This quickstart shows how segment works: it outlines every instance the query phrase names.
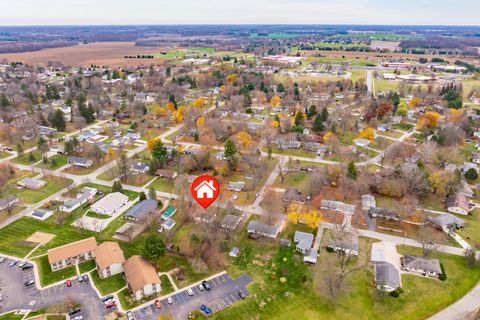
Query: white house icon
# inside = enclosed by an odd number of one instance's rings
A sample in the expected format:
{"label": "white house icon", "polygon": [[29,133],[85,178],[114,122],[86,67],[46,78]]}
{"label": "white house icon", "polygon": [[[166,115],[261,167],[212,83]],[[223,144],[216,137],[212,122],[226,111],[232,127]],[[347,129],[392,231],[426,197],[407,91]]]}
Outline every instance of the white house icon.
{"label": "white house icon", "polygon": [[197,198],[202,198],[200,199],[207,198],[214,198],[213,193],[216,189],[214,186],[214,181],[212,180],[208,181],[204,180],[203,182],[194,188],[197,194]]}

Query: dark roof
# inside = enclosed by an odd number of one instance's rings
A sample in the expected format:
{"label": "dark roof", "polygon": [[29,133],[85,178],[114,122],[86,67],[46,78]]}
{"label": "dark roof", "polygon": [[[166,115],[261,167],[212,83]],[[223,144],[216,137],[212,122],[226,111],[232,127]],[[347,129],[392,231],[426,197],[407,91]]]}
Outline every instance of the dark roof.
{"label": "dark roof", "polygon": [[448,214],[442,214],[437,216],[437,217],[430,219],[431,222],[437,226],[442,228],[446,226],[454,224],[458,227],[462,227],[465,225],[465,221],[451,214],[447,213]]}
{"label": "dark roof", "polygon": [[260,221],[257,220],[253,220],[249,222],[247,229],[248,233],[255,233],[274,238],[276,237],[279,231],[279,228],[275,226],[270,226]]}
{"label": "dark roof", "polygon": [[470,209],[468,201],[465,196],[459,193],[451,195],[447,198],[447,208],[452,207],[459,207],[466,211],[470,211],[468,210]]}
{"label": "dark roof", "polygon": [[393,288],[396,288],[400,286],[400,275],[398,270],[391,264],[387,262],[384,261],[380,262],[375,262],[375,283],[378,285],[386,285]]}
{"label": "dark roof", "polygon": [[413,268],[413,269],[425,271],[434,273],[439,274],[443,273],[442,272],[439,261],[436,259],[430,259],[423,257],[405,254],[403,258],[403,264],[405,268]]}
{"label": "dark roof", "polygon": [[302,195],[301,195],[300,191],[296,188],[287,188],[283,196],[283,200],[287,202],[304,202],[306,201],[306,197]]}
{"label": "dark roof", "polygon": [[149,213],[150,213],[157,208],[158,204],[157,200],[151,199],[145,199],[138,203],[124,214],[124,217],[130,219],[139,220],[145,215]]}
{"label": "dark roof", "polygon": [[75,163],[86,164],[91,161],[91,160],[80,157],[72,157],[74,156],[68,158],[68,160],[69,163]]}
{"label": "dark roof", "polygon": [[224,228],[231,229],[235,229],[240,221],[241,219],[241,217],[233,215],[227,214],[223,219],[221,223],[221,226]]}
{"label": "dark roof", "polygon": [[394,211],[389,209],[384,208],[372,207],[369,209],[369,213],[371,216],[375,216],[382,217],[388,219],[398,220],[399,219],[399,215]]}

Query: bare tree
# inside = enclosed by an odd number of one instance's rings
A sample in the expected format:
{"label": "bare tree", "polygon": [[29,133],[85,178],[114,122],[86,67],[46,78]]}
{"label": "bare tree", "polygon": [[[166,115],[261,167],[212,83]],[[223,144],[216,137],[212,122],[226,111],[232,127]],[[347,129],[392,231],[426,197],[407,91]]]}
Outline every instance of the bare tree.
{"label": "bare tree", "polygon": [[435,230],[432,228],[428,226],[421,226],[420,228],[419,226],[419,231],[417,240],[422,246],[422,252],[424,257],[428,257],[431,252],[437,250],[440,245],[439,243],[441,239],[441,236],[440,231]]}

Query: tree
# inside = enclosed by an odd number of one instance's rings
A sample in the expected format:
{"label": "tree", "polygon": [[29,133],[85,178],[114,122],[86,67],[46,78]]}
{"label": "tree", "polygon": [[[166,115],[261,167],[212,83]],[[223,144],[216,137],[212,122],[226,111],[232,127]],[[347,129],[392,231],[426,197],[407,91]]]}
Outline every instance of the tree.
{"label": "tree", "polygon": [[114,181],[112,188],[112,192],[123,192],[123,187],[120,181],[119,180],[115,180],[117,181]]}
{"label": "tree", "polygon": [[59,131],[65,131],[66,127],[66,125],[64,117],[64,113],[60,110],[59,109],[54,112],[51,122],[53,127],[55,128]]}
{"label": "tree", "polygon": [[466,171],[464,175],[467,180],[472,181],[473,181],[477,180],[478,176],[478,172],[473,168],[471,168]]}
{"label": "tree", "polygon": [[420,117],[416,125],[417,129],[430,128],[435,128],[438,126],[438,122],[441,116],[441,115],[436,112],[430,111],[428,112],[427,112],[421,116]]}
{"label": "tree", "polygon": [[139,201],[142,201],[147,199],[145,192],[140,192],[139,197]]}
{"label": "tree", "polygon": [[125,182],[127,180],[129,173],[129,169],[127,156],[123,153],[120,153],[120,156],[117,162],[117,167],[119,175],[121,180]]}
{"label": "tree", "polygon": [[280,105],[282,99],[280,98],[282,97],[277,96],[273,96],[270,101],[271,106],[274,107],[278,107],[276,106]]}
{"label": "tree", "polygon": [[155,233],[148,236],[145,240],[143,246],[142,253],[144,257],[145,257],[152,263],[156,266],[159,258],[165,255],[166,251],[165,245],[161,237]]}
{"label": "tree", "polygon": [[315,118],[312,128],[313,131],[317,133],[322,131],[324,128],[323,122],[323,118],[322,114],[318,114]]}
{"label": "tree", "polygon": [[297,111],[295,115],[294,122],[295,126],[302,126],[303,124],[304,117],[302,112],[298,111]]}
{"label": "tree", "polygon": [[236,135],[238,141],[242,144],[244,148],[248,147],[252,142],[252,138],[251,137],[247,132],[243,131],[240,132]]}
{"label": "tree", "polygon": [[40,153],[45,154],[48,150],[49,148],[46,139],[42,136],[40,136],[37,141],[37,148],[42,152]]}
{"label": "tree", "polygon": [[432,228],[427,226],[421,226],[420,228],[419,226],[419,231],[417,241],[421,243],[422,247],[422,252],[424,257],[428,257],[429,254],[433,251],[437,250],[440,245],[441,237],[441,233],[438,231],[432,230]]}
{"label": "tree", "polygon": [[23,157],[24,153],[24,150],[22,144],[18,143],[16,146],[17,153],[18,157]]}
{"label": "tree", "polygon": [[354,161],[352,161],[348,163],[347,170],[347,177],[353,180],[356,180],[357,178],[357,170]]}
{"label": "tree", "polygon": [[323,122],[326,122],[328,120],[329,114],[328,110],[325,106],[322,110],[321,114],[321,118]]}
{"label": "tree", "polygon": [[193,106],[200,109],[204,107],[205,103],[205,99],[202,97],[197,98],[193,103]]}
{"label": "tree", "polygon": [[225,142],[224,149],[224,154],[227,159],[229,162],[233,162],[235,158],[235,156],[238,150],[236,144],[230,139],[229,139]]}
{"label": "tree", "polygon": [[163,143],[159,140],[156,140],[154,145],[153,145],[151,153],[153,158],[157,159],[162,167],[164,165],[167,163],[168,157],[168,153],[166,148]]}
{"label": "tree", "polygon": [[372,140],[374,139],[374,135],[375,133],[373,128],[369,127],[367,129],[361,130],[359,134],[361,138],[365,139]]}
{"label": "tree", "polygon": [[154,186],[150,186],[148,196],[151,199],[157,200],[157,196],[156,191],[153,187]]}
{"label": "tree", "polygon": [[315,105],[310,105],[312,106],[308,107],[306,114],[307,112],[307,118],[309,119],[313,117],[313,116],[317,114],[317,110]]}

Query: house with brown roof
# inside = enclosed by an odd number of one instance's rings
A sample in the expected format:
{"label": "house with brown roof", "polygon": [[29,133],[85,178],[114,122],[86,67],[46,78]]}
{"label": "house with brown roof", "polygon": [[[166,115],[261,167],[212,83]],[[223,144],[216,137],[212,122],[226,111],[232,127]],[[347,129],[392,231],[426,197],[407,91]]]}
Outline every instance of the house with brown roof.
{"label": "house with brown roof", "polygon": [[177,177],[178,173],[174,171],[170,170],[162,169],[158,169],[155,173],[155,175],[161,178],[170,179],[168,180],[173,180]]}
{"label": "house with brown roof", "polygon": [[123,263],[123,267],[127,286],[136,300],[140,300],[145,297],[157,294],[161,291],[161,282],[153,266],[142,256],[134,255],[128,259]]}
{"label": "house with brown roof", "polygon": [[96,267],[99,274],[100,278],[106,278],[114,275],[123,272],[123,264],[125,261],[124,254],[117,242],[106,241],[96,247],[94,254],[95,256]]}
{"label": "house with brown roof", "polygon": [[459,193],[455,193],[457,194],[450,195],[447,199],[447,210],[448,212],[466,215],[468,214],[470,210],[470,206],[468,201],[465,196]]}
{"label": "house with brown roof", "polygon": [[47,251],[48,261],[51,267],[52,271],[56,271],[88,260],[92,260],[95,256],[94,255],[95,250],[97,247],[96,239],[94,237],[90,237],[85,239],[74,242],[50,249]]}

